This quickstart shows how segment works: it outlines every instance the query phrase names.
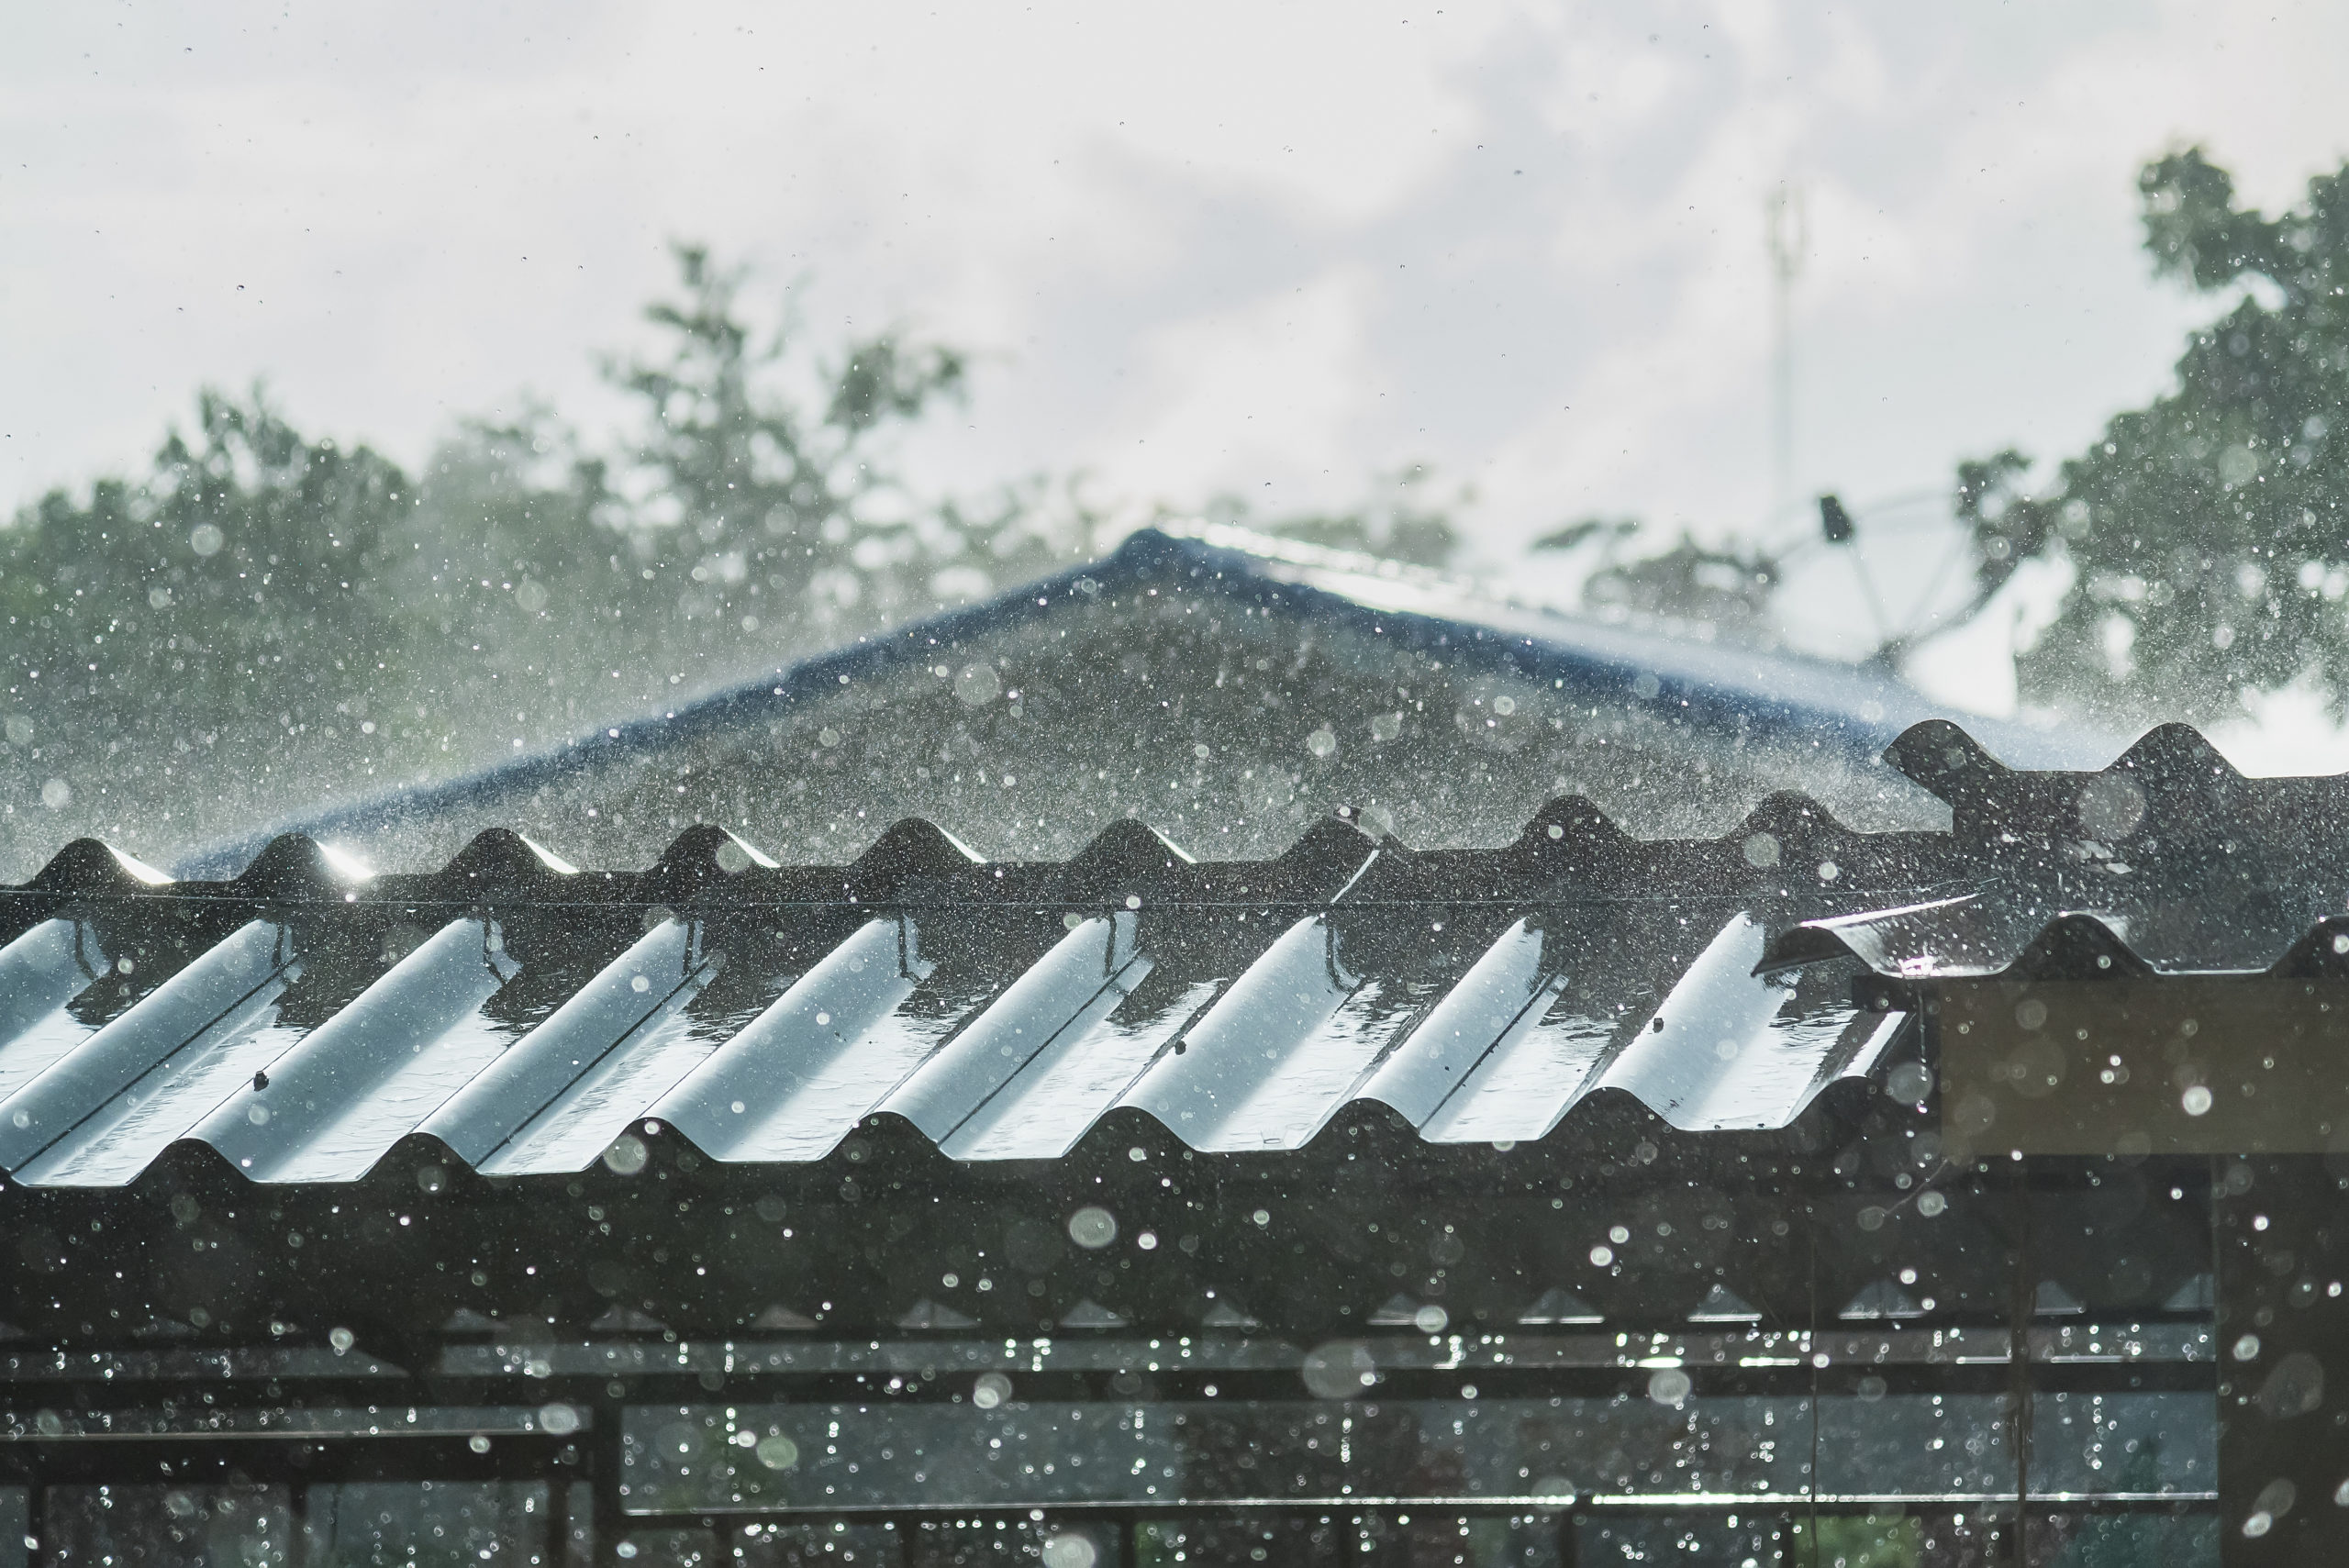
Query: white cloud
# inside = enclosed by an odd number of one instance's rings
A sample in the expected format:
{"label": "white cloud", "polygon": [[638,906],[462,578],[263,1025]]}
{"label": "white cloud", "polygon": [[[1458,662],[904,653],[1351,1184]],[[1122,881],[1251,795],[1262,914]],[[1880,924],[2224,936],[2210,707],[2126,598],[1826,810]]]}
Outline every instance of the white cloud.
{"label": "white cloud", "polygon": [[2054,453],[2160,384],[2193,304],[2152,284],[2136,247],[2132,183],[2139,161],[2181,137],[2205,138],[2258,199],[2281,202],[2349,146],[2349,107],[2332,88],[2349,15],[2184,0],[2128,12],[2064,7],[1852,12],[1710,0],[1374,12],[1335,3],[1141,9],[710,4],[141,10],[54,7],[20,18],[0,72],[0,195],[13,225],[0,264],[0,504],[140,456],[197,384],[268,375],[303,424],[374,439],[412,462],[451,417],[534,388],[598,421],[593,350],[635,339],[637,306],[667,281],[666,239],[696,237],[807,283],[799,304],[818,337],[899,319],[983,350],[977,403],[913,449],[937,483],[1086,467],[1132,499],[1186,502],[1243,482],[1305,504],[1353,495],[1369,472],[1422,459],[1480,487],[1490,552],[1585,511],[1631,512],[1713,530],[1749,522],[1767,502],[1770,328],[1760,206],[1780,178],[1804,182],[1815,242],[1798,297],[1799,484],[1864,497],[1941,483],[1954,457],[2010,443]]}
{"label": "white cloud", "polygon": [[1130,449],[1111,448],[1097,471],[1108,490],[1139,495],[1172,495],[1229,490],[1277,507],[1324,487],[1334,472],[1349,485],[1357,482],[1354,432],[1384,390],[1364,339],[1364,322],[1376,286],[1362,268],[1344,268],[1285,295],[1163,326],[1141,343],[1146,371],[1129,412]]}

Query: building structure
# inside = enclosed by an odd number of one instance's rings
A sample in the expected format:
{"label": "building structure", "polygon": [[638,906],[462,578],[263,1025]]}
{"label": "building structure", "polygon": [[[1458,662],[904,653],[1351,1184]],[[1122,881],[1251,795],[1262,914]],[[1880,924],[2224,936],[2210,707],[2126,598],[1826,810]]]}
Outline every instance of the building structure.
{"label": "building structure", "polygon": [[[162,873],[86,840],[0,898],[0,1217],[20,1265],[0,1287],[0,1497],[40,1562],[1391,1562],[2302,1561],[2335,1521],[2345,1452],[2322,1385],[2343,1309],[2330,1224],[2344,1093],[2332,1041],[2349,1006],[2349,815],[2337,780],[2244,781],[2188,730],[2158,730],[2100,768],[2018,770],[1882,682],[1619,633],[1450,620],[1424,579],[1334,592],[1350,565],[1148,539],[1087,573],[445,791],[318,815],[299,832]],[[1702,836],[1638,838],[1586,795],[1559,794],[1489,836],[1483,817],[1571,764],[1631,802],[1815,779],[1842,805],[1774,792]],[[833,842],[856,796],[928,788],[960,815],[868,826],[857,853],[781,864],[756,829]],[[573,865],[518,827],[631,845],[693,816],[655,855]],[[1164,792],[1205,841],[1125,813],[1182,746],[1202,765]],[[1110,790],[1107,759],[1138,737],[1152,762]],[[387,868],[464,832],[436,869]]]}

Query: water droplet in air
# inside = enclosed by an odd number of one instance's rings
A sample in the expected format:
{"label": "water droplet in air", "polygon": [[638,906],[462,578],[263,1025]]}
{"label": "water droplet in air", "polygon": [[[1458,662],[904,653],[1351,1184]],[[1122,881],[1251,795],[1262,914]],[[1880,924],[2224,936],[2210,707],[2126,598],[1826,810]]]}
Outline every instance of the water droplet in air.
{"label": "water droplet in air", "polygon": [[1359,1341],[1337,1341],[1317,1346],[1305,1355],[1300,1374],[1309,1393],[1321,1399],[1353,1398],[1377,1383],[1376,1367],[1367,1347]]}
{"label": "water droplet in air", "polygon": [[1095,1568],[1098,1561],[1098,1550],[1089,1537],[1074,1534],[1054,1535],[1043,1543],[1041,1553],[1043,1568]]}
{"label": "water droplet in air", "polygon": [[1895,1099],[1912,1105],[1924,1103],[1932,1092],[1933,1076],[1930,1069],[1921,1063],[1911,1062],[1902,1063],[1892,1070],[1887,1079],[1887,1090]]}
{"label": "water droplet in air", "polygon": [[984,663],[974,663],[963,668],[955,678],[954,690],[957,699],[966,706],[974,707],[984,706],[996,697],[1002,689],[999,676],[992,667]]}

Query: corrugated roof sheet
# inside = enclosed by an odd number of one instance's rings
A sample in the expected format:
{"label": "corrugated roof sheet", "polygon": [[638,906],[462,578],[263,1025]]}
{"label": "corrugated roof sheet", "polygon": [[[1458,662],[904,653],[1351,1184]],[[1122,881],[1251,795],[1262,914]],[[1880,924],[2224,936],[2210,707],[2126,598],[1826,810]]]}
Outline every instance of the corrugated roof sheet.
{"label": "corrugated roof sheet", "polygon": [[0,954],[0,1167],[28,1186],[124,1185],[177,1142],[200,1142],[258,1183],[354,1182],[404,1138],[426,1136],[487,1175],[563,1173],[629,1156],[624,1134],[651,1118],[723,1162],[818,1161],[870,1116],[901,1117],[961,1162],[1054,1159],[1115,1111],[1143,1112],[1198,1151],[1293,1151],[1357,1100],[1385,1105],[1433,1143],[1535,1140],[1603,1090],[1631,1096],[1684,1133],[1786,1129],[1828,1088],[1889,1065],[1914,1003],[1906,983],[2027,965],[2086,918],[2134,963],[2169,971],[2342,960],[2317,917],[2343,908],[2349,823],[2338,781],[2243,781],[2189,731],[2158,731],[2099,773],[2015,773],[1938,722],[1904,734],[1887,761],[1952,804],[1951,833],[1855,834],[1799,796],[1774,796],[1719,840],[1634,841],[1578,797],[1553,802],[1507,847],[1416,852],[1341,814],[1272,861],[1197,863],[1143,824],[1121,820],[1065,862],[987,864],[925,822],[901,822],[845,867],[783,867],[721,828],[695,828],[642,873],[583,872],[516,833],[485,833],[438,873],[374,876],[304,837],[278,840],[231,882],[172,882],[106,846],[81,840],[0,904],[12,912]]}
{"label": "corrugated roof sheet", "polygon": [[[1034,860],[1070,856],[1104,817],[1136,814],[1221,860],[1274,855],[1330,806],[1352,802],[1417,844],[1469,844],[1505,837],[1557,792],[1581,790],[1651,837],[1716,831],[1758,795],[1797,787],[1864,827],[1927,826],[1942,818],[1922,793],[1894,782],[1875,760],[1904,727],[1944,710],[1882,673],[1513,606],[1429,573],[1223,528],[1192,539],[1140,531],[1111,555],[964,610],[916,621],[659,714],[582,729],[559,744],[471,776],[334,805],[262,797],[251,820],[347,844],[380,864],[434,864],[482,829],[505,827],[594,851],[606,865],[646,863],[692,820],[721,822],[799,862],[852,856],[879,822],[909,816],[959,823],[992,856]],[[1977,730],[2004,755],[2033,767],[2100,761],[2119,749],[2076,724],[2046,730],[1991,722]],[[190,817],[182,811],[151,846],[186,876],[234,876],[272,836],[254,830],[206,848],[166,837]],[[384,714],[385,726],[426,722],[426,715]]]}

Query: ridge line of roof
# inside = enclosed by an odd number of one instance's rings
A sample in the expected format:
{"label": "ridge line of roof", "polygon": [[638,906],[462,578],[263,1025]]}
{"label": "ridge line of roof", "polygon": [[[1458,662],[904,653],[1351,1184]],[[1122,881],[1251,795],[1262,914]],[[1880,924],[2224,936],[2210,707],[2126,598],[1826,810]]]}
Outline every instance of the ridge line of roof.
{"label": "ridge line of roof", "polygon": [[[1168,567],[1228,594],[1252,583],[1291,596],[1307,617],[1378,636],[1408,633],[1408,639],[1521,678],[1572,675],[1586,690],[1621,681],[1627,700],[1716,718],[1737,728],[1800,734],[1869,766],[1901,727],[1952,711],[1890,677],[1789,656],[1720,651],[1495,604],[1375,605],[1348,595],[1344,586],[1405,581],[1375,575],[1327,584],[1286,575],[1279,568],[1325,572],[1353,559],[1332,551],[1330,568],[1283,561],[1220,541],[1142,528],[1127,537],[1111,554],[1018,586],[982,603],[917,619],[707,693],[678,708],[593,728],[512,761],[432,783],[398,784],[342,803],[288,814],[264,828],[211,843],[178,858],[173,869],[184,876],[214,872],[249,857],[271,838],[295,829],[321,834],[356,818],[460,803],[491,789],[526,786],[601,755],[624,756],[651,741],[678,741],[894,668],[918,645],[927,663],[930,647],[1010,628],[1051,602],[1143,583]],[[2097,744],[2093,732],[2049,736],[1995,720],[1968,719],[2009,755],[2029,759],[2077,753]],[[1464,617],[1479,609],[1533,620],[1507,627]],[[1795,688],[1824,682],[1831,688],[1827,701],[1792,695]]]}

